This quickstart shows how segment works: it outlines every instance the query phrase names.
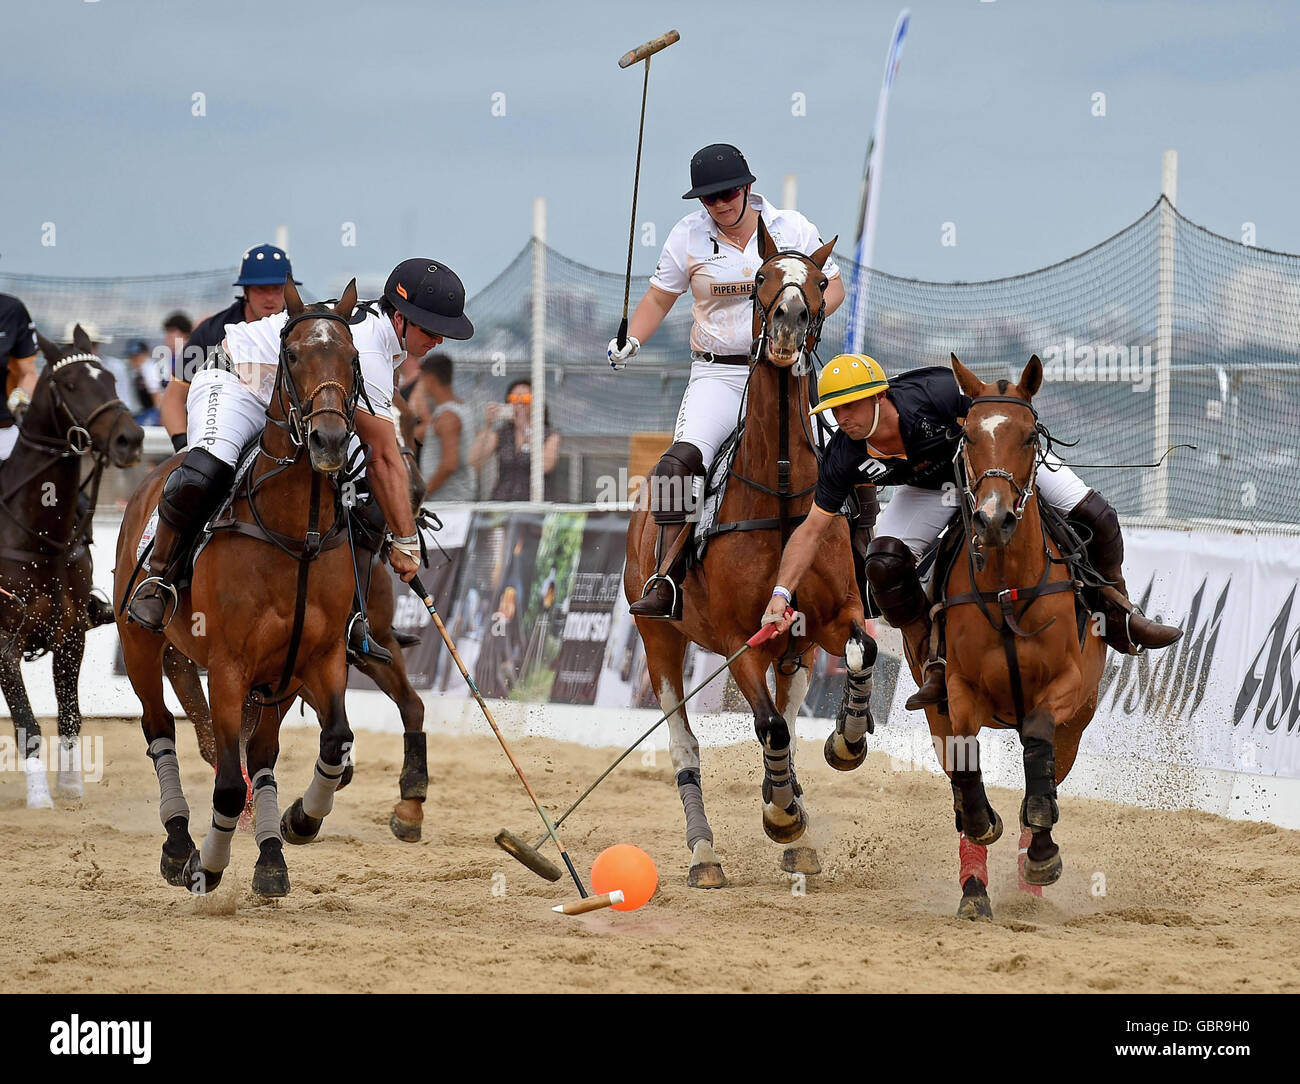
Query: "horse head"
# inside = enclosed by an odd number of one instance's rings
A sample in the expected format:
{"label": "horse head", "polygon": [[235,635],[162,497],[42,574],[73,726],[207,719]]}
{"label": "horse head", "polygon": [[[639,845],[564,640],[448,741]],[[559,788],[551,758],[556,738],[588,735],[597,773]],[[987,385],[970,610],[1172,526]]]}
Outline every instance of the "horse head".
{"label": "horse head", "polygon": [[1034,493],[1034,481],[1039,459],[1040,437],[1038,417],[1031,400],[1042,385],[1043,369],[1037,354],[1032,356],[1015,386],[1005,379],[992,384],[984,383],[952,354],[951,365],[961,390],[974,401],[965,421],[958,455],[964,468],[964,498],[968,503],[973,534],[987,550],[1007,547],[1026,508]]}
{"label": "horse head", "polygon": [[759,253],[762,263],[756,274],[753,292],[754,361],[766,360],[775,366],[785,368],[793,366],[805,352],[811,353],[819,339],[825,314],[824,294],[829,281],[822,271],[838,237],[824,244],[809,256],[795,250],[778,250],[760,216],[758,225]]}
{"label": "horse head", "polygon": [[[351,281],[334,307],[324,303],[305,305],[291,279],[286,278],[285,297],[288,319],[281,333],[282,337],[276,404],[287,414],[290,434],[295,443],[306,443],[313,470],[332,472],[344,467],[361,380],[359,360],[348,322],[357,301],[356,280]],[[282,403],[285,395],[290,400],[287,410]],[[301,389],[311,389],[304,396]]]}
{"label": "horse head", "polygon": [[79,454],[89,451],[119,467],[130,467],[141,460],[144,430],[135,422],[125,404],[117,397],[115,377],[103,366],[81,324],[76,324],[72,344],[62,348],[38,334],[38,342],[47,363],[36,385],[30,406],[23,419],[22,434],[30,443]]}

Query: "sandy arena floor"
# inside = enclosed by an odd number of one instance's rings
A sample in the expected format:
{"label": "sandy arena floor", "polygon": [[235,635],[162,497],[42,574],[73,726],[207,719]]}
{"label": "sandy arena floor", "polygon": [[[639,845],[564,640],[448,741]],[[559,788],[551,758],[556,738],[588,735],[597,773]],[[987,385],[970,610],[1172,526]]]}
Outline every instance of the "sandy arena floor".
{"label": "sandy arena floor", "polygon": [[[1011,831],[989,851],[994,923],[971,925],[955,920],[957,857],[949,788],[927,772],[895,772],[880,753],[850,775],[835,774],[810,742],[801,746],[800,769],[826,870],[799,895],[760,827],[757,745],[704,751],[704,792],[730,888],[712,893],[687,888],[683,819],[666,753],[653,768],[632,757],[584,804],[561,834],[585,875],[600,848],[633,841],[656,857],[660,891],[641,911],[566,918],[548,909],[575,892],[539,879],[492,845],[501,826],[534,838],[538,820],[493,738],[429,738],[430,792],[422,844],[399,844],[387,829],[401,758],[400,737],[358,732],[356,781],[340,795],[318,843],[285,850],[294,889],[284,901],[259,904],[249,889],[256,848],[250,831],[237,834],[231,868],[213,896],[197,900],[160,879],[156,781],[137,724],[88,724],[104,740],[105,774],[81,803],[28,812],[21,772],[0,772],[0,888],[9,920],[0,925],[0,967],[6,991],[286,991],[1300,991],[1300,833],[1193,812],[1152,812],[1063,793],[1059,833],[1067,872],[1040,902],[1015,890],[1015,836]],[[515,750],[543,799],[561,810],[612,758],[614,753],[532,738]],[[285,730],[278,773],[282,808],[303,791],[316,752],[316,730]],[[187,725],[180,726],[183,779],[197,831],[207,824],[212,779]],[[1012,825],[1021,795],[993,789],[993,804]],[[505,895],[493,895],[494,874],[504,874]]]}

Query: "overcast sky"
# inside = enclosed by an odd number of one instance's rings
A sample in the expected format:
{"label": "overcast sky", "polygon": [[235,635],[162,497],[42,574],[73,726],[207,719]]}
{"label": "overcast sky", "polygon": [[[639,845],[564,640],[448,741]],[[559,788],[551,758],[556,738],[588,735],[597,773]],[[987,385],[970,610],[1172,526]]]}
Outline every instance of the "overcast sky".
{"label": "overcast sky", "polygon": [[[798,174],[798,207],[851,251],[863,159],[898,1],[743,3],[482,2],[226,0],[13,0],[5,5],[5,58],[0,73],[5,158],[0,185],[0,270],[49,275],[139,275],[225,267],[285,223],[297,275],[321,293],[353,274],[381,275],[406,255],[440,258],[459,271],[471,293],[485,285],[527,241],[534,195],[548,199],[550,243],[566,255],[611,271],[624,267],[642,73],[616,67],[621,53],[673,27],[683,38],[652,62],[638,221],[656,224],[656,246],[637,248],[636,269],[648,274],[672,223],[699,204],[683,202],[691,153],[711,141],[735,142],[747,155],[762,193],[778,199],[784,173]],[[1235,239],[1253,221],[1260,246],[1300,252],[1297,206],[1300,5],[1292,3],[911,0],[912,21],[891,103],[875,265],[892,273],[941,280],[990,278],[1029,270],[1086,249],[1137,217],[1159,196],[1161,151],[1179,150],[1179,209],[1196,221]],[[944,222],[956,224],[956,246],[941,245]],[[41,244],[45,222],[55,223],[55,246]],[[1105,117],[1093,116],[1095,93],[1105,94]],[[343,245],[345,223],[355,223],[355,247]],[[494,95],[504,95],[505,116],[493,116]]]}

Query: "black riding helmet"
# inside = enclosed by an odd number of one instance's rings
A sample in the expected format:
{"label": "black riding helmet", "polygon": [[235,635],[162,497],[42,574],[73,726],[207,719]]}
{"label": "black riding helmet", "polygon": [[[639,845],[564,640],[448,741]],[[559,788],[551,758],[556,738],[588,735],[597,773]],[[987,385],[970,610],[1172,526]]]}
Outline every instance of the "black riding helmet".
{"label": "black riding helmet", "polygon": [[430,333],[452,339],[463,340],[471,338],[474,332],[473,324],[464,313],[465,291],[460,279],[451,269],[435,261],[421,258],[412,258],[398,264],[387,279],[384,291],[384,298],[410,322]]}
{"label": "black riding helmet", "polygon": [[693,199],[754,183],[756,179],[752,174],[742,153],[734,146],[727,144],[713,144],[703,148],[692,157],[690,169],[692,188],[681,198]]}

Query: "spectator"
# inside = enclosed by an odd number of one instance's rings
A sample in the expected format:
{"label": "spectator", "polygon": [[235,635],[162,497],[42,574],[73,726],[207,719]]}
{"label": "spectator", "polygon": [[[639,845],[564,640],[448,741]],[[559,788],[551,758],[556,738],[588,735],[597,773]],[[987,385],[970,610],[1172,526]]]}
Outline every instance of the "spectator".
{"label": "spectator", "polygon": [[431,350],[420,363],[420,386],[431,407],[418,463],[426,482],[425,499],[440,501],[474,501],[477,490],[475,470],[470,464],[470,453],[473,442],[473,425],[470,409],[452,393],[453,361],[447,354]]}
{"label": "spectator", "polygon": [[[470,465],[477,470],[495,455],[497,459],[498,474],[490,501],[527,501],[530,496],[530,480],[532,439],[531,416],[532,390],[530,381],[522,380],[513,382],[508,388],[504,403],[488,403],[486,409],[487,427],[477,435],[470,452]],[[560,434],[550,426],[548,410],[544,416],[544,496],[546,500],[558,500],[559,482],[555,469],[559,458]]]}
{"label": "spectator", "polygon": [[163,337],[163,346],[167,351],[165,367],[166,371],[165,384],[170,378],[172,373],[180,371],[184,348],[189,336],[193,330],[193,323],[185,312],[177,310],[168,315],[162,323]]}
{"label": "spectator", "polygon": [[140,425],[159,425],[159,411],[163,389],[163,381],[158,359],[153,356],[149,345],[145,340],[138,338],[128,339],[125,350],[128,376],[132,391],[134,407],[132,415]]}

